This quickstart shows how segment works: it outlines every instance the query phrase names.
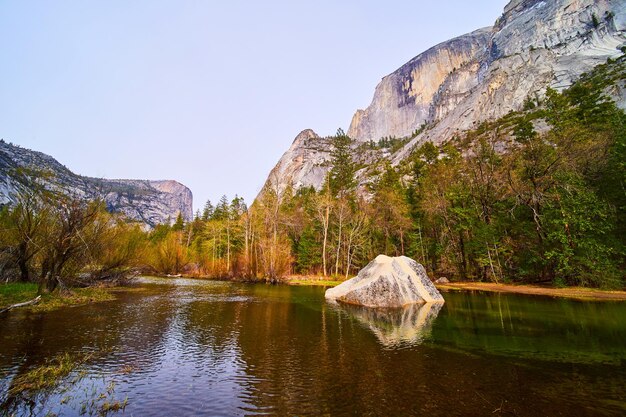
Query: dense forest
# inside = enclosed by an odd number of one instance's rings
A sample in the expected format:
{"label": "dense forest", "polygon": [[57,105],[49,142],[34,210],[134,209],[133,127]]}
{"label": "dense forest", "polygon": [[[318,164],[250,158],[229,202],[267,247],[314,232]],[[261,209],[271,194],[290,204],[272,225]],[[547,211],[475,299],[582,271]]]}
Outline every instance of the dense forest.
{"label": "dense forest", "polygon": [[[485,123],[438,146],[425,142],[397,167],[385,161],[366,167],[358,154],[364,148],[399,148],[411,138],[384,138],[377,143],[356,143],[340,130],[333,138],[329,173],[321,190],[309,188],[280,190],[277,179],[271,179],[250,208],[238,197],[207,203],[191,222],[184,223],[180,217],[171,225],[161,225],[148,232],[106,212],[100,202],[85,203],[32,190],[19,195],[17,206],[1,210],[0,269],[6,279],[39,281],[42,291],[68,281],[81,283],[115,279],[137,269],[156,273],[276,281],[288,274],[316,274],[347,278],[379,254],[407,255],[422,263],[434,277],[445,276],[453,280],[540,283],[616,288],[624,287],[626,219],[626,116],[606,94],[625,78],[625,57],[601,65],[562,93],[549,89],[543,98],[529,97],[522,111]],[[354,175],[361,169],[368,169],[368,184],[358,184]]]}

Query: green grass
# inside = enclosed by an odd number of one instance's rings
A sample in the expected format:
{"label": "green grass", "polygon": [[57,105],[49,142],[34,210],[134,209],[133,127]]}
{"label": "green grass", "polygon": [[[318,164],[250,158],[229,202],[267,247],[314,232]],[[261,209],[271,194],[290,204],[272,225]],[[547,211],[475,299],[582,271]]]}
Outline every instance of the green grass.
{"label": "green grass", "polygon": [[115,299],[115,297],[108,289],[104,288],[92,287],[94,288],[82,288],[74,289],[61,293],[56,292],[51,294],[42,295],[42,301],[39,303],[29,307],[32,311],[39,312],[48,311],[64,307],[87,304],[97,302],[110,301]]}
{"label": "green grass", "polygon": [[[114,300],[115,298],[110,289],[106,288],[91,287],[89,288],[77,288],[62,292],[56,291],[51,294],[43,294],[40,303],[22,308],[37,312],[54,310],[62,307]],[[0,284],[0,309],[10,305],[27,301],[34,299],[37,295],[38,285],[31,283],[9,283],[7,284]]]}
{"label": "green grass", "polygon": [[0,309],[9,305],[30,300],[36,297],[37,289],[38,288],[37,284],[31,283],[9,283],[5,284],[0,284]]}

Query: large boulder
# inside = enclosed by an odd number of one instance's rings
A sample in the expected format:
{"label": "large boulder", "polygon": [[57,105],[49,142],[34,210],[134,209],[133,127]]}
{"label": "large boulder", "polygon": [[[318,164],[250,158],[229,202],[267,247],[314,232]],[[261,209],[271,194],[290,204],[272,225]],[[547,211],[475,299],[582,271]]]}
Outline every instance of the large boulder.
{"label": "large boulder", "polygon": [[359,272],[357,276],[333,288],[326,290],[325,299],[369,307],[400,307],[417,303],[443,303],[444,299],[429,279],[423,266],[406,256],[394,257],[379,255]]}

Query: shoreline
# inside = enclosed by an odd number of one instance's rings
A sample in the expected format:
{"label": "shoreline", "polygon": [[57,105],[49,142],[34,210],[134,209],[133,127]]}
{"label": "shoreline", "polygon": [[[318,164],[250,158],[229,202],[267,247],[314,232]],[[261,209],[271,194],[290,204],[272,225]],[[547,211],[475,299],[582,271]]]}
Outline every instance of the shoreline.
{"label": "shoreline", "polygon": [[[478,291],[515,294],[543,296],[547,297],[572,299],[586,301],[626,301],[626,291],[620,290],[605,290],[583,287],[565,287],[561,288],[523,284],[510,284],[496,283],[474,282],[465,281],[463,282],[453,282],[445,284],[434,284],[439,290],[448,291]],[[330,277],[306,276],[289,276],[283,281],[285,285],[300,286],[316,286],[333,287],[345,281],[342,280],[334,280]]]}
{"label": "shoreline", "polygon": [[[571,299],[582,301],[626,301],[626,290],[605,290],[582,287],[568,287],[560,288],[521,284],[488,283],[484,282],[470,282],[466,281],[441,284],[434,284],[438,290],[445,292],[458,291],[480,291],[485,292],[515,294]],[[130,289],[125,286],[110,287],[75,288],[64,294],[46,294],[40,302],[23,308],[32,312],[40,312],[53,310],[58,308],[112,300],[116,298],[115,293]],[[332,277],[297,275],[290,275],[280,281],[278,285],[334,287],[340,284],[345,280],[337,280]],[[5,291],[0,291],[0,309],[10,304],[29,300],[36,296],[36,290],[33,284],[25,284],[22,289],[15,288],[15,293],[11,294]],[[207,280],[215,280],[215,278],[199,277],[183,277],[184,278]],[[167,279],[172,277],[162,277]]]}
{"label": "shoreline", "polygon": [[[572,299],[584,301],[626,301],[626,290],[603,290],[594,288],[582,287],[565,287],[561,288],[523,284],[510,284],[462,281],[460,282],[452,282],[444,284],[434,284],[439,290],[448,291],[478,291],[502,293],[543,296],[547,297]],[[279,285],[298,286],[310,286],[335,287],[346,280],[338,280],[331,276],[326,277],[314,275],[289,275],[280,280]],[[205,280],[221,280],[235,282],[235,281],[223,278],[197,277],[183,275],[182,278],[198,279]]]}
{"label": "shoreline", "polygon": [[556,298],[563,298],[580,300],[585,301],[626,301],[626,291],[616,290],[602,290],[593,288],[579,287],[566,287],[562,288],[535,286],[536,285],[516,284],[488,283],[479,282],[453,282],[444,284],[434,284],[439,290],[450,291],[478,291],[515,294],[544,296]]}
{"label": "shoreline", "polygon": [[[127,287],[108,287],[98,286],[82,288],[71,288],[64,292],[60,292],[56,291],[52,293],[42,294],[38,297],[36,284],[28,283],[13,283],[9,284],[0,284],[0,311],[5,315],[15,311],[27,311],[35,313],[45,312],[62,308],[115,300],[116,299],[115,292],[125,289]],[[13,305],[27,302],[32,302],[31,304],[22,306],[13,306]],[[9,310],[3,310],[11,306],[16,307]]]}

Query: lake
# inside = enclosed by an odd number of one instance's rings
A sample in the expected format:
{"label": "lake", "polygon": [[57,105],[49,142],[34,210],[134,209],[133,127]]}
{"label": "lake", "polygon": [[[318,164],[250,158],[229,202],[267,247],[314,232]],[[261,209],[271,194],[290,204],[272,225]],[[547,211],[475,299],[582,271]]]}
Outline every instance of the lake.
{"label": "lake", "polygon": [[[373,310],[325,303],[324,288],[241,284],[203,280],[143,278],[133,290],[119,293],[114,301],[37,313],[16,310],[0,319],[0,415],[56,415],[203,416],[261,415],[498,416],[567,416],[626,415],[626,302],[584,302],[544,297],[472,292],[445,292],[445,305],[416,306],[402,310]],[[83,359],[83,364],[50,390],[26,397],[8,396],[14,378],[65,353]],[[115,404],[126,409],[115,412]]]}

